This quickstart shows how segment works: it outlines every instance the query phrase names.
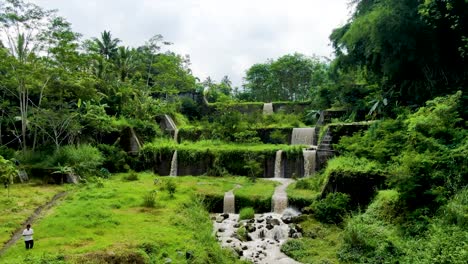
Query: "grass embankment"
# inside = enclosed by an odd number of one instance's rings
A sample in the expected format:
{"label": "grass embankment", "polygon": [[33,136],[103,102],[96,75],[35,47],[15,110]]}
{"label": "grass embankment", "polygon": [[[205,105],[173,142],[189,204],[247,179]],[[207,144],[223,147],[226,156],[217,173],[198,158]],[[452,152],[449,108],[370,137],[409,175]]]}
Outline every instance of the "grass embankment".
{"label": "grass embankment", "polygon": [[0,199],[0,245],[5,244],[10,238],[13,232],[19,228],[24,228],[23,223],[33,214],[34,210],[40,206],[44,205],[52,199],[54,195],[66,190],[67,186],[51,185],[42,185],[34,183],[27,184],[14,184],[10,186],[10,194],[7,198],[7,189],[3,190]]}
{"label": "grass embankment", "polygon": [[[111,259],[115,262],[150,263],[163,263],[168,257],[175,263],[186,262],[186,254],[192,257],[192,263],[235,263],[239,261],[230,252],[221,249],[212,234],[212,224],[208,213],[203,206],[200,196],[209,193],[220,195],[239,184],[245,188],[262,189],[272,193],[273,186],[266,188],[263,181],[257,181],[256,187],[246,178],[173,177],[157,177],[149,174],[138,174],[138,180],[129,181],[128,174],[114,175],[111,179],[91,182],[72,192],[43,218],[34,225],[35,235],[35,249],[26,252],[23,247],[23,243],[19,241],[2,256],[0,263],[15,263],[45,261],[51,261],[73,263],[98,263]],[[155,208],[143,207],[144,197],[155,191]],[[168,181],[174,182],[176,188],[173,198],[167,190]],[[40,189],[32,189],[30,193],[40,192]]]}
{"label": "grass embankment", "polygon": [[321,223],[311,217],[310,217],[300,223],[303,229],[303,238],[289,240],[284,244],[282,245],[281,249],[284,253],[298,261],[305,263],[339,263],[338,258],[338,250],[340,249],[342,242],[342,229],[335,225]]}
{"label": "grass embankment", "polygon": [[325,176],[323,173],[317,173],[313,176],[308,178],[303,178],[289,185],[286,190],[288,197],[288,201],[289,205],[298,209],[302,209],[303,208],[311,205],[314,200],[318,199],[321,194],[321,191],[323,184]]}

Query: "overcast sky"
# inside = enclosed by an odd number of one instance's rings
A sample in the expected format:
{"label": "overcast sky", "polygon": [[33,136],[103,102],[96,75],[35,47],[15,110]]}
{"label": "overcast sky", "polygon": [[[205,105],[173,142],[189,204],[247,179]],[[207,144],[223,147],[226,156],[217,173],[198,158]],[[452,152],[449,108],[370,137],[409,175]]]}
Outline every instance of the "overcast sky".
{"label": "overcast sky", "polygon": [[113,36],[122,40],[124,45],[136,47],[142,45],[151,37],[157,34],[163,35],[166,40],[174,43],[169,49],[183,55],[190,55],[193,73],[202,80],[209,76],[219,82],[224,75],[229,76],[235,85],[241,85],[245,72],[252,64],[265,62],[269,58],[275,59],[286,54],[297,52],[309,55],[332,57],[332,50],[328,37],[333,29],[344,24],[349,16],[348,0],[177,0],[29,0],[46,9],[58,9],[58,13],[72,23],[74,31],[81,33],[85,38],[98,37],[103,30],[110,30]]}

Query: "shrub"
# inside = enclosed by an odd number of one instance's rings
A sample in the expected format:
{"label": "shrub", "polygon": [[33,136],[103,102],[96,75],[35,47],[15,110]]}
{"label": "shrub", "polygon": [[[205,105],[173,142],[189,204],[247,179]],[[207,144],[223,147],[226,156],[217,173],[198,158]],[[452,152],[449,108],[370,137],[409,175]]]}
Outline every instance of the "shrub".
{"label": "shrub", "polygon": [[314,202],[311,207],[312,207],[314,215],[316,219],[322,222],[329,223],[339,223],[342,221],[348,210],[350,200],[349,195],[342,193],[337,192],[335,193],[329,193],[325,199]]}
{"label": "shrub", "polygon": [[308,181],[305,179],[301,179],[297,181],[295,185],[295,189],[301,189],[308,190],[312,188],[312,184]]}
{"label": "shrub", "polygon": [[145,194],[144,193],[143,200],[143,206],[146,207],[150,208],[154,208],[156,204],[156,191],[151,191]]}
{"label": "shrub", "polygon": [[281,247],[281,251],[287,255],[293,257],[295,257],[296,260],[298,256],[297,256],[299,252],[302,252],[306,250],[306,246],[304,244],[302,240],[298,239],[293,239],[286,241]]}
{"label": "shrub", "polygon": [[252,207],[244,207],[246,208],[242,208],[239,213],[239,220],[252,219],[254,218],[255,211],[254,210]]}
{"label": "shrub", "polygon": [[132,172],[128,172],[130,173],[124,177],[124,180],[129,181],[138,181],[139,179],[138,174],[134,171],[130,171]]}
{"label": "shrub", "polygon": [[89,145],[81,145],[79,146],[66,146],[62,147],[56,151],[52,157],[51,162],[51,166],[67,166],[72,168],[74,172],[81,176],[89,176],[96,173],[97,168],[101,166],[104,160],[101,152],[96,148]]}
{"label": "shrub", "polygon": [[103,167],[107,168],[109,171],[114,172],[125,172],[126,170],[126,166],[124,166],[128,164],[128,156],[126,152],[119,147],[117,146],[111,145],[101,144],[97,146],[100,151],[102,152],[105,159],[103,163]]}
{"label": "shrub", "polygon": [[176,187],[177,187],[174,181],[170,180],[167,180],[165,183],[165,188],[168,192],[170,197],[173,198],[176,191]]}
{"label": "shrub", "polygon": [[269,136],[270,138],[270,142],[273,144],[288,144],[287,139],[287,135],[282,132],[281,130],[277,129],[272,132],[271,132]]}

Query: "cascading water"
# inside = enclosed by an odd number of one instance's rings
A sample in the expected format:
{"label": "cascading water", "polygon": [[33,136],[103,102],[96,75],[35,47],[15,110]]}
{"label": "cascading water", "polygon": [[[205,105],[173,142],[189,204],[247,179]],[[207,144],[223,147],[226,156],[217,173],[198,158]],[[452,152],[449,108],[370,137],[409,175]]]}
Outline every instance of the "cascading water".
{"label": "cascading water", "polygon": [[315,174],[316,166],[316,150],[303,149],[304,167],[304,177],[308,177],[313,175]]}
{"label": "cascading water", "polygon": [[272,197],[272,212],[279,214],[280,214],[287,208],[288,204],[288,200],[287,196],[286,189],[289,184],[293,182],[294,181],[290,179],[286,179],[282,178],[284,179],[274,179],[282,183],[280,186],[276,187],[275,191]]}
{"label": "cascading water", "polygon": [[176,125],[172,118],[169,115],[165,114],[164,116],[166,121],[166,125],[170,131],[171,130],[174,131],[174,135],[173,137],[176,142],[177,142],[178,132],[177,126]]}
{"label": "cascading water", "polygon": [[282,150],[278,150],[276,153],[275,160],[274,173],[274,177],[277,178],[284,178],[284,174],[282,166]]}
{"label": "cascading water", "polygon": [[226,192],[224,196],[223,211],[223,213],[235,214],[235,199],[233,191],[232,190],[227,192]]}
{"label": "cascading water", "polygon": [[177,150],[175,150],[173,154],[171,162],[171,166],[169,176],[177,176]]}
{"label": "cascading water", "polygon": [[313,145],[313,143],[315,135],[315,127],[311,127],[313,128],[293,128],[291,140],[291,145]]}
{"label": "cascading water", "polygon": [[176,143],[178,142],[178,129],[175,129],[174,132],[174,137],[173,137]]}
{"label": "cascading water", "polygon": [[276,193],[272,196],[272,209],[274,213],[278,213],[279,214],[287,208],[288,202],[287,196],[286,193],[278,193],[274,192]]}
{"label": "cascading water", "polygon": [[264,103],[263,108],[263,114],[266,115],[273,114],[274,112],[273,108],[273,104],[271,103]]}

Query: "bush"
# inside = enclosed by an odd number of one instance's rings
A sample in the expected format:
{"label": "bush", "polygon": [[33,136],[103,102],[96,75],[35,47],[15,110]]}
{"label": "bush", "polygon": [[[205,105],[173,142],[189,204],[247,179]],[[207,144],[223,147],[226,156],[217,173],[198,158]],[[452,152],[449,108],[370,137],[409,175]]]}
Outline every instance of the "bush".
{"label": "bush", "polygon": [[151,191],[147,193],[143,196],[143,206],[146,207],[150,208],[154,208],[156,204],[156,191]]}
{"label": "bush", "polygon": [[55,151],[51,159],[50,164],[55,167],[60,166],[67,166],[72,168],[74,172],[81,176],[90,176],[96,172],[97,168],[101,166],[104,160],[101,152],[96,148],[89,145],[80,145],[78,146],[65,146]]}
{"label": "bush", "polygon": [[131,171],[128,175],[126,175],[123,179],[127,181],[138,181],[139,179],[138,175],[135,171]]}
{"label": "bush", "polygon": [[254,210],[252,207],[244,207],[246,208],[242,208],[239,213],[239,220],[252,219],[254,218],[255,211]]}
{"label": "bush", "polygon": [[312,184],[308,181],[305,179],[301,179],[297,181],[294,188],[297,189],[301,189],[308,190],[312,189]]}
{"label": "bush", "polygon": [[338,193],[329,193],[325,199],[314,202],[311,207],[312,207],[313,213],[316,219],[322,222],[329,223],[341,223],[346,214],[348,210],[350,198],[348,194]]}
{"label": "bush", "polygon": [[126,172],[126,168],[128,163],[128,156],[126,152],[119,147],[117,146],[104,144],[100,144],[96,147],[102,152],[105,159],[103,163],[103,167],[107,168],[110,172]]}
{"label": "bush", "polygon": [[176,191],[176,187],[177,187],[173,180],[167,180],[165,183],[165,190],[167,190],[169,194],[170,197],[173,198]]}

